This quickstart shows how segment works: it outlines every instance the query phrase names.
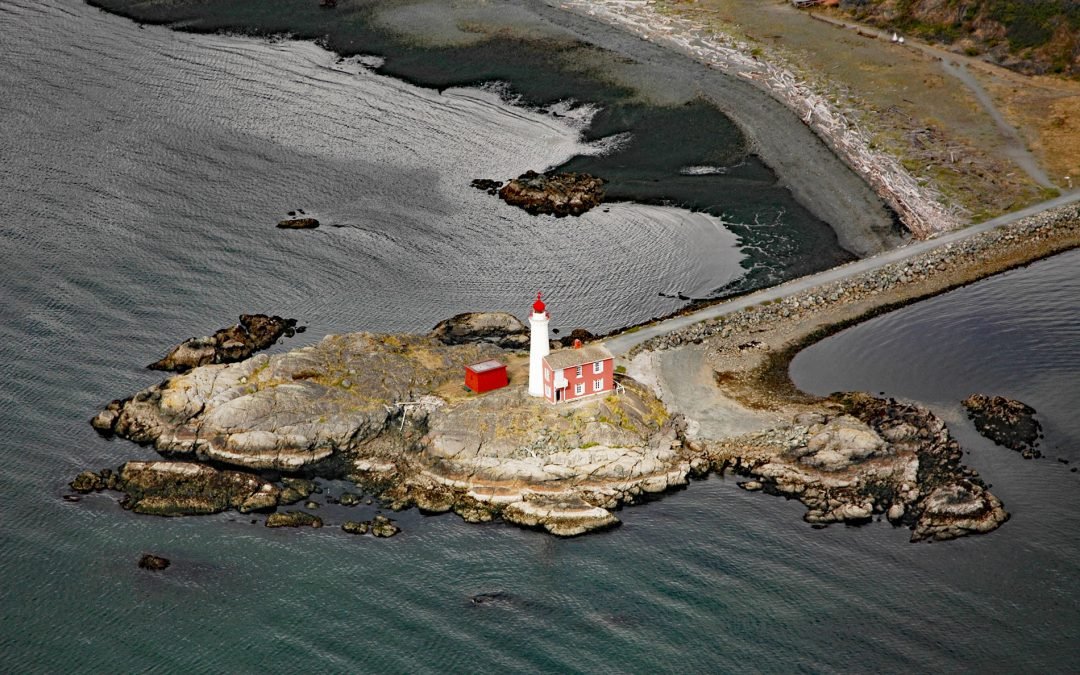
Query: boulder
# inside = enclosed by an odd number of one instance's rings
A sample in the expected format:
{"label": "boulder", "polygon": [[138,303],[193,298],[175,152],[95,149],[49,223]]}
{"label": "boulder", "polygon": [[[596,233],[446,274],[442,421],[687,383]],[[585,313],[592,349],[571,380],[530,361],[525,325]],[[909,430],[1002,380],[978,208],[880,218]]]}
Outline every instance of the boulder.
{"label": "boulder", "polygon": [[471,181],[470,185],[476,189],[488,192],[491,195],[495,195],[502,186],[504,182],[490,179],[475,179]]}
{"label": "boulder", "polygon": [[166,558],[151,554],[143,554],[138,561],[138,568],[154,571],[160,571],[165,569],[170,566],[171,562]]}
{"label": "boulder", "polygon": [[370,523],[372,536],[383,538],[392,537],[400,532],[400,528],[391,520],[382,515],[376,515]]}
{"label": "boulder", "polygon": [[367,534],[370,528],[371,524],[369,521],[346,521],[342,526],[342,530],[350,534],[361,535]]}
{"label": "boulder", "polygon": [[356,506],[362,502],[362,497],[358,494],[350,492],[344,492],[339,499],[339,504],[348,507]]}
{"label": "boulder", "polygon": [[558,341],[561,346],[566,347],[572,347],[578,341],[585,343],[595,340],[597,336],[586,329],[580,328],[575,328],[567,335],[560,337]]}

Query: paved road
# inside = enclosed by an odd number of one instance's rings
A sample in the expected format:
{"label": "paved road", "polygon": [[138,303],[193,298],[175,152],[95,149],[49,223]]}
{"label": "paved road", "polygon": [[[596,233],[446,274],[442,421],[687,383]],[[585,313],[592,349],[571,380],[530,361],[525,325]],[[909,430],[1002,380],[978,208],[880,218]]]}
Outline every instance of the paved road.
{"label": "paved road", "polygon": [[915,242],[871,257],[862,259],[815,274],[797,279],[725,302],[718,303],[689,314],[669,319],[609,338],[603,343],[616,355],[624,354],[635,346],[653,337],[657,337],[699,322],[733,313],[768,300],[773,300],[882,267],[889,264],[911,258],[938,247],[959,241],[1047,210],[1080,201],[1080,189],[1055,198],[960,230],[954,231],[929,240]]}

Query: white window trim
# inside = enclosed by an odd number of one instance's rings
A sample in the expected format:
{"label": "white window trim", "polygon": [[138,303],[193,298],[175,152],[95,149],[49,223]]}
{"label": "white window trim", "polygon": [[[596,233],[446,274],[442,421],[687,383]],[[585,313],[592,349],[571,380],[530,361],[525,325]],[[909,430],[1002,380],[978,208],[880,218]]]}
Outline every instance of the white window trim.
{"label": "white window trim", "polygon": [[596,374],[602,373],[604,370],[604,361],[598,361],[593,363],[593,373]]}
{"label": "white window trim", "polygon": [[575,395],[580,396],[584,394],[585,384],[580,382],[575,384]]}
{"label": "white window trim", "polygon": [[576,367],[576,377],[580,378],[583,374],[583,368],[581,365],[577,366]]}
{"label": "white window trim", "polygon": [[552,389],[550,385],[545,385],[544,390],[545,394],[545,398],[549,398],[548,399],[552,398]]}
{"label": "white window trim", "polygon": [[593,381],[593,392],[599,392],[603,390],[604,383],[603,379],[597,379]]}

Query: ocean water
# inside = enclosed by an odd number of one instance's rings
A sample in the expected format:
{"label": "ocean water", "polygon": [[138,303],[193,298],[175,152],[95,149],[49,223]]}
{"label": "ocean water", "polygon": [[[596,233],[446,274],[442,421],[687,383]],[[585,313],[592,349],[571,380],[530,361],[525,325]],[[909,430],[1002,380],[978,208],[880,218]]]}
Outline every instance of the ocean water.
{"label": "ocean water", "polygon": [[[310,327],[292,346],[341,330],[425,330],[445,316],[474,308],[520,311],[535,288],[549,290],[556,326],[605,330],[677,308],[658,292],[706,293],[742,275],[747,254],[720,217],[665,206],[619,203],[575,221],[531,218],[467,186],[469,179],[566,162],[605,150],[604,140],[580,136],[590,110],[513,107],[490,90],[424,89],[373,73],[356,60],[341,61],[313,44],[182,33],[137,25],[72,1],[0,3],[0,456],[0,669],[4,672],[273,672],[312,669],[357,672],[893,671],[1068,671],[1077,664],[1077,478],[1056,456],[1077,462],[1077,256],[1069,253],[856,327],[805,352],[792,371],[807,389],[862,387],[925,400],[943,413],[1014,516],[999,532],[977,539],[916,547],[887,523],[815,531],[800,520],[800,505],[736,489],[734,480],[714,478],[618,514],[625,524],[610,532],[567,541],[498,524],[468,526],[455,516],[396,515],[405,532],[387,541],[348,536],[336,529],[276,532],[237,514],[172,519],[132,516],[108,493],[66,503],[66,483],[78,472],[156,456],[150,449],[98,437],[86,421],[103,403],[157,381],[143,366],[178,340],[228,324],[242,311],[267,311],[296,317]],[[1051,459],[1029,462],[980,440],[954,408],[968,386],[1024,398],[1041,412]],[[314,232],[279,232],[272,224],[297,207],[327,223]],[[331,523],[370,517],[375,508],[326,506],[319,511]],[[134,566],[143,551],[172,558],[168,571],[152,575]],[[974,331],[954,324],[958,316],[973,316]],[[899,374],[874,369],[883,362],[900,363]],[[947,364],[929,358],[945,346]],[[828,379],[842,367],[849,380]]]}

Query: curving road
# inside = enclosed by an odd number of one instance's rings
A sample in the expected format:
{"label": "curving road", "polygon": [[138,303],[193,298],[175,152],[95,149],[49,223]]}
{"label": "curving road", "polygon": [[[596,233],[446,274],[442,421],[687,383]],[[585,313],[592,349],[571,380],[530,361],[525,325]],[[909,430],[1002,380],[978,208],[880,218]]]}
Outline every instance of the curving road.
{"label": "curving road", "polygon": [[774,300],[828,283],[883,267],[889,264],[911,258],[938,247],[957,242],[996,228],[1048,210],[1080,201],[1080,189],[1061,196],[987,221],[945,234],[929,240],[919,241],[816,274],[803,277],[724,302],[715,304],[692,313],[671,318],[608,338],[604,343],[613,354],[622,355],[635,346],[651,338],[663,335],[699,322],[733,313],[765,301]]}

